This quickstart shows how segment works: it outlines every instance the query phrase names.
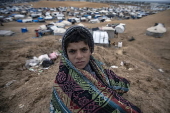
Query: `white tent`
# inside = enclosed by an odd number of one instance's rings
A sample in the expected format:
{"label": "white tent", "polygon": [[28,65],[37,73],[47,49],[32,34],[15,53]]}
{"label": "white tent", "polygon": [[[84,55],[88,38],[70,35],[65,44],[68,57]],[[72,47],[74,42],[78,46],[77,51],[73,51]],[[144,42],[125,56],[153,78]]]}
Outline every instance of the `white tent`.
{"label": "white tent", "polygon": [[94,43],[103,44],[109,44],[109,40],[108,33],[105,31],[93,31],[93,37]]}
{"label": "white tent", "polygon": [[59,28],[64,28],[65,26],[65,24],[63,23],[52,23]]}
{"label": "white tent", "polygon": [[90,23],[100,23],[99,19],[93,19],[88,22]]}
{"label": "white tent", "polygon": [[80,23],[76,25],[81,26],[86,27],[81,23]]}
{"label": "white tent", "polygon": [[9,30],[10,31],[6,30],[0,30],[0,36],[10,36],[14,34],[14,32],[13,32]]}
{"label": "white tent", "polygon": [[163,24],[161,23],[156,23],[158,24],[152,27],[148,28],[147,29],[146,35],[156,37],[162,37],[165,32],[167,31]]}
{"label": "white tent", "polygon": [[71,24],[71,22],[64,20],[60,23],[62,23],[66,26],[72,25]]}
{"label": "white tent", "polygon": [[24,23],[28,22],[32,22],[33,19],[30,17],[31,18],[22,19],[23,24]]}
{"label": "white tent", "polygon": [[43,19],[49,20],[53,19],[53,17],[49,15],[47,16]]}
{"label": "white tent", "polygon": [[46,25],[41,25],[40,27],[39,25],[39,29],[43,30],[47,30],[47,29]]}
{"label": "white tent", "polygon": [[115,33],[115,29],[112,27],[102,26],[104,27],[99,27],[99,29],[107,32],[109,38],[114,38]]}
{"label": "white tent", "polygon": [[56,33],[65,33],[66,29],[62,28],[55,28],[53,32]]}
{"label": "white tent", "polygon": [[158,23],[158,25],[148,28],[147,31],[155,33],[165,33],[166,31],[166,29],[162,23]]}
{"label": "white tent", "polygon": [[56,35],[64,35],[64,34],[66,30],[67,29],[61,28],[55,28],[53,31],[55,36]]}
{"label": "white tent", "polygon": [[31,13],[31,15],[29,16],[34,17],[38,17],[42,15],[42,13],[38,12],[40,13]]}
{"label": "white tent", "polygon": [[121,23],[115,27],[116,32],[119,33],[123,33],[125,30],[125,24]]}
{"label": "white tent", "polygon": [[98,12],[102,13],[108,13],[108,11],[106,10],[102,10]]}
{"label": "white tent", "polygon": [[15,17],[13,18],[17,19],[21,18],[25,18],[25,15],[18,14],[13,16]]}

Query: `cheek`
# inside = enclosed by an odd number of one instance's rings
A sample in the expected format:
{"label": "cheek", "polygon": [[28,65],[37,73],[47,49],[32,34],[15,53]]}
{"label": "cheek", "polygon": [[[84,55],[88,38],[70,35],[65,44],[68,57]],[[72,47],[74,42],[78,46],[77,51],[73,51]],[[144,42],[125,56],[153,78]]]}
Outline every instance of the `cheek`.
{"label": "cheek", "polygon": [[90,59],[91,52],[90,51],[87,55],[86,53],[86,58]]}
{"label": "cheek", "polygon": [[88,55],[89,53],[89,56],[93,54],[89,51]]}
{"label": "cheek", "polygon": [[69,60],[73,58],[73,55],[67,54]]}
{"label": "cheek", "polygon": [[72,61],[73,65],[74,63],[75,58],[76,60],[75,55],[67,54],[68,56],[68,61],[69,59],[71,63]]}

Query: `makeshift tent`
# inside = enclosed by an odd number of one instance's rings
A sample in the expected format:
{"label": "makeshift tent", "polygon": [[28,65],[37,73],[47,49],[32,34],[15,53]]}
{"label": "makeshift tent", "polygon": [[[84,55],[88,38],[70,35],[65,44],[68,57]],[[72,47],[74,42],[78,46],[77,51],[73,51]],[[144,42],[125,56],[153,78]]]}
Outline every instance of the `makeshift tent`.
{"label": "makeshift tent", "polygon": [[45,20],[49,20],[53,19],[53,17],[49,15],[44,18]]}
{"label": "makeshift tent", "polygon": [[85,17],[80,17],[81,22],[83,22],[87,21],[87,18]]}
{"label": "makeshift tent", "polygon": [[47,30],[47,29],[46,25],[41,25],[40,27],[39,25],[39,29],[43,30]]}
{"label": "makeshift tent", "polygon": [[104,21],[108,22],[112,21],[108,18]]}
{"label": "makeshift tent", "polygon": [[92,23],[99,23],[101,22],[97,19],[93,19],[88,22]]}
{"label": "makeshift tent", "polygon": [[39,20],[35,20],[37,19],[31,21],[35,22],[39,22]]}
{"label": "makeshift tent", "polygon": [[23,23],[32,22],[33,19],[31,18],[25,18],[27,19],[22,19],[22,21]]}
{"label": "makeshift tent", "polygon": [[86,27],[81,23],[80,23],[76,25],[81,26]]}
{"label": "makeshift tent", "polygon": [[33,13],[30,15],[33,19],[34,18],[38,17],[42,15],[42,13]]}
{"label": "makeshift tent", "polygon": [[65,20],[60,23],[66,24],[64,25],[67,26],[71,25],[71,22]]}
{"label": "makeshift tent", "polygon": [[80,18],[77,18],[73,17],[68,19],[69,22],[73,22],[74,19],[77,23],[80,23]]}
{"label": "makeshift tent", "polygon": [[60,20],[64,19],[64,17],[61,17],[57,16],[57,19]]}
{"label": "makeshift tent", "polygon": [[66,30],[67,29],[61,28],[55,28],[53,31],[55,36],[56,35],[64,35],[64,34]]}
{"label": "makeshift tent", "polygon": [[14,34],[14,32],[5,30],[0,30],[0,36],[10,36]]}
{"label": "makeshift tent", "polygon": [[121,23],[115,27],[116,32],[119,33],[123,33],[125,29],[125,24]]}
{"label": "makeshift tent", "polygon": [[18,15],[14,15],[15,20],[16,19],[25,18],[25,15],[16,14]]}
{"label": "makeshift tent", "polygon": [[93,31],[93,37],[94,43],[101,44],[109,44],[109,40],[108,33],[105,31]]}
{"label": "makeshift tent", "polygon": [[8,18],[4,18],[4,19],[6,22],[13,21],[13,18],[11,17],[6,17]]}
{"label": "makeshift tent", "polygon": [[59,28],[64,28],[65,26],[65,24],[63,23],[52,23]]}
{"label": "makeshift tent", "polygon": [[100,27],[99,29],[107,32],[109,37],[110,38],[114,38],[115,30],[113,27],[109,27],[105,26],[106,27]]}
{"label": "makeshift tent", "polygon": [[52,12],[51,15],[55,17],[56,16],[60,13],[58,12]]}
{"label": "makeshift tent", "polygon": [[156,37],[159,38],[157,37],[162,37],[163,35],[166,31],[166,29],[162,23],[155,23],[155,26],[148,28],[146,34],[150,36]]}

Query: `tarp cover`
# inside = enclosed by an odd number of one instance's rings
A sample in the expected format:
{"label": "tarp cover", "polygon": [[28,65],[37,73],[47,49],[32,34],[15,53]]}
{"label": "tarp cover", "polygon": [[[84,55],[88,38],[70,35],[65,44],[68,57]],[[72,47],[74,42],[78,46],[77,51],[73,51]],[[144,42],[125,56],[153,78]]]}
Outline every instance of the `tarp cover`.
{"label": "tarp cover", "polygon": [[58,27],[65,27],[65,24],[63,23],[55,23],[54,25]]}
{"label": "tarp cover", "polygon": [[109,43],[109,39],[108,34],[106,31],[93,31],[93,37],[94,43],[107,44]]}
{"label": "tarp cover", "polygon": [[71,22],[65,20],[60,23],[62,23],[66,25],[71,25]]}
{"label": "tarp cover", "polygon": [[56,33],[65,33],[66,29],[62,28],[56,28],[56,30],[55,28],[53,32]]}
{"label": "tarp cover", "polygon": [[14,32],[5,30],[0,30],[0,36],[12,36],[10,35],[14,34]]}
{"label": "tarp cover", "polygon": [[159,23],[157,24],[159,25],[151,27],[146,30],[153,33],[165,33],[166,31],[166,29],[163,24]]}

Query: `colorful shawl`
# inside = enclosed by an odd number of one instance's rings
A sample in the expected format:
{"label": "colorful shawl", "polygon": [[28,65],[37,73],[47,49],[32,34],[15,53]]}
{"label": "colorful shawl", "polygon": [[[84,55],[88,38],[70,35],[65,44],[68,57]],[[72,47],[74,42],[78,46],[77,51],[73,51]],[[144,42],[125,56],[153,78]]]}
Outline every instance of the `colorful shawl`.
{"label": "colorful shawl", "polygon": [[111,70],[103,69],[101,63],[99,62],[91,56],[89,64],[95,72],[96,74],[95,76],[84,70],[75,68],[71,63],[66,57],[62,56],[59,68],[59,72],[57,74],[54,87],[53,86],[52,99],[50,105],[50,113],[141,113],[140,109],[122,97],[121,95],[129,90],[129,83],[125,78],[119,77],[112,71]]}

